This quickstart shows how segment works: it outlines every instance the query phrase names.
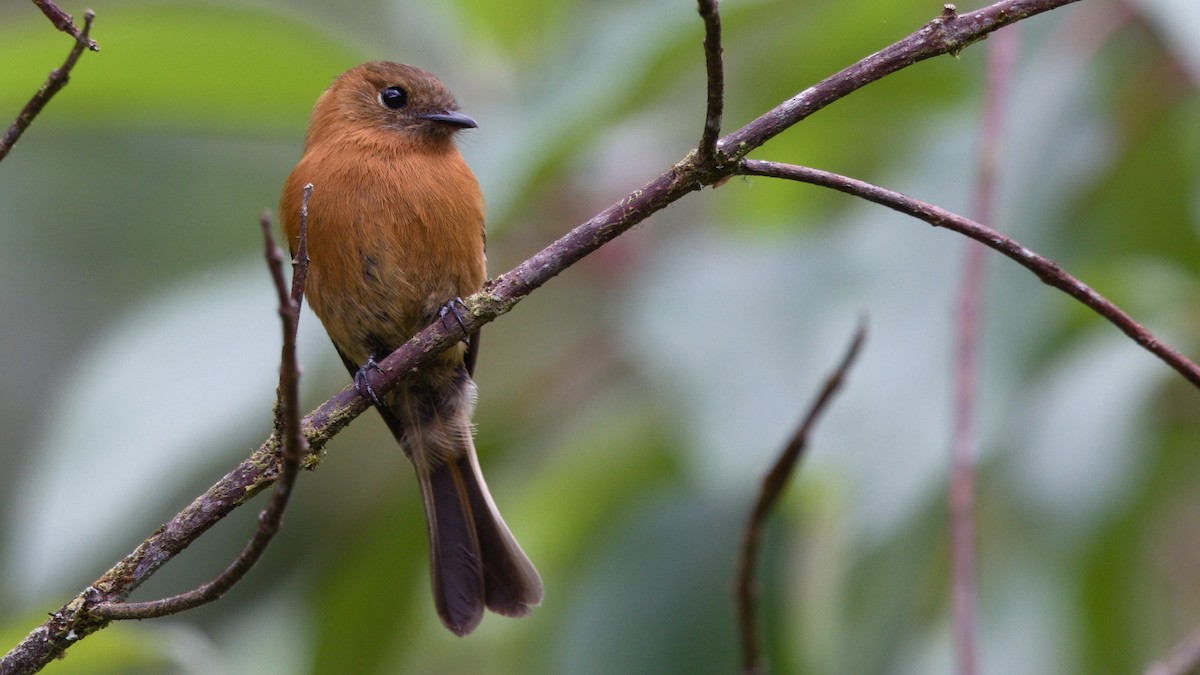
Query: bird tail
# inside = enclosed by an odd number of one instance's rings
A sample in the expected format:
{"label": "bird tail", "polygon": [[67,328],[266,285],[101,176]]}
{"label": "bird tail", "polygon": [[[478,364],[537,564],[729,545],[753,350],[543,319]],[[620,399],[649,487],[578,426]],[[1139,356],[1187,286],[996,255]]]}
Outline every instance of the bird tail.
{"label": "bird tail", "polygon": [[485,607],[499,614],[514,617],[526,616],[544,598],[541,578],[505,524],[487,488],[476,455],[470,421],[475,386],[461,369],[450,383],[413,382],[399,392],[394,392],[389,405],[376,407],[416,468],[429,532],[433,594],[437,612],[448,629],[462,637],[479,625]]}
{"label": "bird tail", "polygon": [[478,464],[473,444],[467,437],[468,451],[462,456],[424,469],[418,464],[418,475],[424,501],[430,540],[432,581],[435,605],[444,624],[457,635],[469,634],[481,621],[484,607],[499,614],[514,617],[524,616],[543,599],[543,589],[540,577],[504,522],[488,491]]}

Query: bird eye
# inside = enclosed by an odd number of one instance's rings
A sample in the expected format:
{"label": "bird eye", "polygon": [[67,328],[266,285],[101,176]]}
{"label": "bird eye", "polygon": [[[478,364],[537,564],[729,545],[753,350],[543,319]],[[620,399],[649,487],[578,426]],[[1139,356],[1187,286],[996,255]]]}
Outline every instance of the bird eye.
{"label": "bird eye", "polygon": [[396,86],[392,86],[383,90],[380,94],[380,101],[387,107],[394,110],[402,108],[408,103],[408,93],[405,89]]}

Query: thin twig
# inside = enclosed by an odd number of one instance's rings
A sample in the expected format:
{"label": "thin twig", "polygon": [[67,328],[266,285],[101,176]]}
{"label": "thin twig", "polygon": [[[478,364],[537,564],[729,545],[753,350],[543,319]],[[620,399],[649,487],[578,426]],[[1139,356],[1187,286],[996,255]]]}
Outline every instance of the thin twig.
{"label": "thin twig", "polygon": [[308,204],[314,190],[313,184],[309,183],[304,186],[300,215],[300,225],[298,235],[296,252],[291,262],[293,269],[293,279],[291,293],[291,300],[298,318],[306,283],[309,260],[306,237],[308,214]]}
{"label": "thin twig", "polygon": [[[951,590],[958,675],[975,675],[978,671],[978,650],[976,625],[975,470],[978,441],[974,420],[977,407],[976,373],[978,362],[986,248],[976,241],[968,240],[964,252],[964,261],[957,313],[954,362],[955,384],[948,498],[952,583]],[[977,222],[992,222],[1002,135],[1002,120],[1016,48],[1017,25],[992,35],[987,51],[987,78],[973,213]]]}
{"label": "thin twig", "polygon": [[709,164],[716,156],[716,144],[720,132],[723,112],[724,82],[721,36],[721,23],[718,8],[718,0],[698,0],[698,9],[705,26],[704,48],[706,61],[707,85],[707,104],[704,128],[698,148],[698,160],[703,165]]}
{"label": "thin twig", "polygon": [[759,160],[743,160],[739,173],[780,178],[822,186],[865,199],[919,219],[933,225],[963,234],[1008,257],[1032,272],[1045,283],[1066,293],[1108,320],[1140,346],[1156,356],[1200,389],[1200,367],[1166,344],[1108,300],[1079,280],[1061,269],[1054,261],[1026,248],[1016,241],[983,225],[933,205],[869,183],[844,176],[811,168]]}
{"label": "thin twig", "polygon": [[60,8],[51,0],[32,0],[41,10],[57,29],[70,35],[90,50],[98,52],[100,48],[98,44],[87,35],[86,27],[83,32],[76,26],[71,15]]}
{"label": "thin twig", "polygon": [[[4,159],[21,136],[53,96],[67,84],[71,73],[85,48],[85,42],[78,39],[61,67],[52,71],[45,82],[26,105],[0,141],[0,162]],[[92,10],[87,10],[84,15],[85,24],[81,35],[85,40],[90,31],[95,14]]]}
{"label": "thin twig", "polygon": [[[158,600],[137,603],[105,602],[90,608],[92,616],[101,620],[144,619],[171,615],[215,601],[240,581],[260,558],[279,529],[301,466],[301,461],[308,448],[300,427],[298,383],[301,372],[296,353],[296,340],[306,266],[304,257],[299,257],[290,294],[282,272],[283,253],[273,240],[271,214],[265,213],[261,220],[265,246],[265,256],[279,300],[278,309],[283,328],[283,341],[276,418],[277,438],[283,438],[277,479],[270,501],[259,517],[259,524],[254,534],[233,562],[216,578],[190,591]],[[310,185],[305,188],[299,231],[300,250],[306,250],[307,205],[313,189]]]}
{"label": "thin twig", "polygon": [[759,590],[755,578],[758,556],[765,522],[777,504],[807,446],[810,431],[841,385],[861,350],[866,338],[867,326],[865,319],[860,322],[840,363],[827,379],[794,433],[770,469],[763,477],[757,499],[744,530],[739,554],[736,590],[742,671],[748,675],[765,672],[761,653],[761,639],[757,617],[757,599]]}

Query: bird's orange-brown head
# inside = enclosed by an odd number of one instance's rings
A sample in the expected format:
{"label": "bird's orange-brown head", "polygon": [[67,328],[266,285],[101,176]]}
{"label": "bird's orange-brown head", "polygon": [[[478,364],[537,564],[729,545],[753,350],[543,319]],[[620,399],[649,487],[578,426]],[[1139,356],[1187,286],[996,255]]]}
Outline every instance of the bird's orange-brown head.
{"label": "bird's orange-brown head", "polygon": [[385,140],[399,132],[407,142],[435,144],[448,142],[456,131],[477,126],[473,119],[459,112],[456,100],[449,90],[432,74],[413,66],[390,62],[376,61],[363,64],[341,74],[321,96],[314,107],[306,148],[321,143],[338,133],[353,133],[363,136],[380,131],[378,138]]}

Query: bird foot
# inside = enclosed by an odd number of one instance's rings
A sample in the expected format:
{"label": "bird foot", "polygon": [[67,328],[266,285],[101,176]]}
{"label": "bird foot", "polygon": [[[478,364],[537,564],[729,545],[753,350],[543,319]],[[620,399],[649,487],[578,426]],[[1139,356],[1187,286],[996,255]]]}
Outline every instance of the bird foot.
{"label": "bird foot", "polygon": [[384,405],[370,384],[368,374],[368,370],[383,371],[375,360],[374,355],[370,355],[366,364],[361,367],[354,375],[353,379],[356,390],[364,397],[370,399],[377,406],[384,407]]}
{"label": "bird foot", "polygon": [[466,310],[467,308],[461,297],[456,297],[439,309],[439,318],[444,320],[447,315],[452,315],[463,334],[462,341],[467,342],[470,336],[459,308]]}

